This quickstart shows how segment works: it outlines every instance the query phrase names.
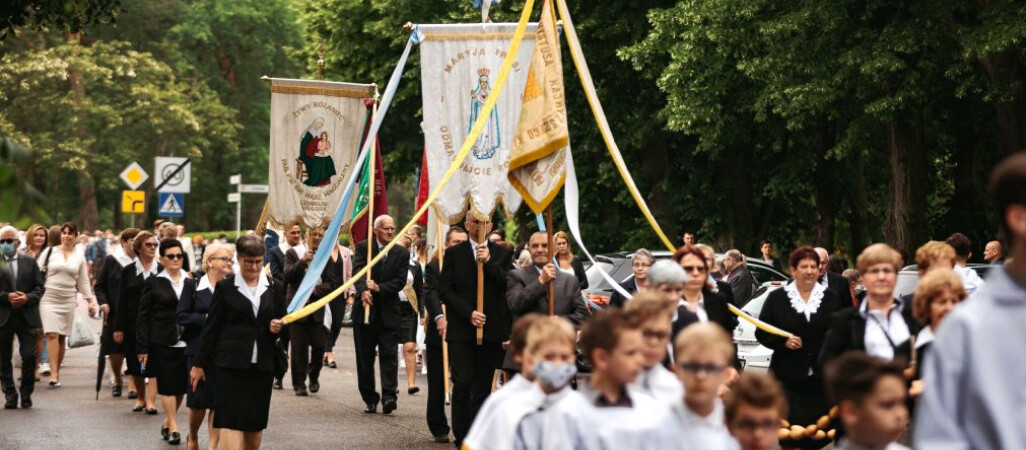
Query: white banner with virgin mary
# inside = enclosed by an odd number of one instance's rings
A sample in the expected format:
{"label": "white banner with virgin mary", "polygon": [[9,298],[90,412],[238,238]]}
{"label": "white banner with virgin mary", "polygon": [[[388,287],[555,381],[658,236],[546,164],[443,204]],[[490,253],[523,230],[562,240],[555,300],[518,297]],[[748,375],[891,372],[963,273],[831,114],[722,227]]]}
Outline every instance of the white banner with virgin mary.
{"label": "white banner with virgin mary", "polygon": [[353,173],[368,115],[370,100],[374,97],[376,86],[372,84],[363,84],[271,78],[270,152],[269,163],[269,216],[272,222],[282,226],[298,223],[311,227],[318,226],[326,227],[340,202],[344,186]]}
{"label": "white banner with virgin mary", "polygon": [[[488,24],[418,25],[424,38],[420,45],[425,141],[431,190],[435,189],[462,145],[490,93],[512,40],[517,23]],[[445,186],[433,205],[439,219],[449,224],[461,223],[469,207],[470,213],[482,219],[490,218],[500,201],[508,217],[513,216],[523,199],[507,179],[508,167],[534,43],[536,24],[530,24],[501,97],[461,168]]]}

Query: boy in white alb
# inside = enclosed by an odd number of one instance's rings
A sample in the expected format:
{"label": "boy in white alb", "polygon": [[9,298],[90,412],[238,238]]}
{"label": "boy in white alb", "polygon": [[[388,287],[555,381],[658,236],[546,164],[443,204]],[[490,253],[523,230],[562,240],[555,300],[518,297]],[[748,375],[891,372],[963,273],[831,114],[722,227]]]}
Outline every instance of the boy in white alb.
{"label": "boy in white alb", "polygon": [[635,295],[626,305],[625,310],[634,315],[639,323],[643,339],[643,369],[636,380],[629,386],[649,395],[668,406],[678,402],[683,396],[683,387],[677,376],[662,365],[667,359],[669,344],[672,332],[672,321],[676,305],[670,298],[655,292],[646,292]]}

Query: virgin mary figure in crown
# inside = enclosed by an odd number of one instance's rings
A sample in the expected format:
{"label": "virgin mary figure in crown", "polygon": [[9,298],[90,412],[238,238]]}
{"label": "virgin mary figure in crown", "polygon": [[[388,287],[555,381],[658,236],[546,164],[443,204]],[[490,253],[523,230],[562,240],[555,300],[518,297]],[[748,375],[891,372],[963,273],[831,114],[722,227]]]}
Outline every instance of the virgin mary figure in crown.
{"label": "virgin mary figure in crown", "polygon": [[[472,154],[478,159],[489,159],[494,156],[501,143],[498,108],[493,108],[485,125],[477,140],[472,147]],[[484,106],[490,93],[490,85],[489,78],[490,70],[482,67],[478,72],[478,84],[471,91],[470,116],[467,132],[469,133]]]}

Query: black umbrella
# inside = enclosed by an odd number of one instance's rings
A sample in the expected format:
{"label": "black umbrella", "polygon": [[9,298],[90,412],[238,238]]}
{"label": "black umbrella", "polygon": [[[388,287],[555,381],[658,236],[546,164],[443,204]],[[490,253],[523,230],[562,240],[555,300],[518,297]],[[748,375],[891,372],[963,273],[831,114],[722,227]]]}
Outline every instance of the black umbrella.
{"label": "black umbrella", "polygon": [[[105,356],[103,350],[102,341],[100,345],[98,351],[96,389],[96,400],[98,400],[99,395],[101,388],[104,374],[105,366]],[[106,326],[106,316],[103,316],[104,324]],[[101,312],[99,313],[102,315],[104,314]]]}

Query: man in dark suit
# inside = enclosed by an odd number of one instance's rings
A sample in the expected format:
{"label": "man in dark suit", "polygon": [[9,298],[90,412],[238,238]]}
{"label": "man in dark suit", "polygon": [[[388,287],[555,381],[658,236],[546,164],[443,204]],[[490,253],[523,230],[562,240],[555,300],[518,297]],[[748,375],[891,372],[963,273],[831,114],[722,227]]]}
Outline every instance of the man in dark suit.
{"label": "man in dark suit", "polygon": [[[297,396],[308,396],[306,381],[309,375],[309,392],[316,393],[320,390],[319,378],[327,335],[324,327],[325,313],[324,307],[307,316],[294,322],[288,328],[290,329],[291,367],[293,388]],[[285,252],[285,260],[284,281],[286,285],[286,304],[291,304],[312,260],[314,251],[307,251],[300,257],[296,248],[292,247]],[[341,269],[338,277],[327,277],[322,274],[321,279],[307,300],[306,304],[316,301],[339,286],[326,279],[341,280]],[[307,239],[309,248],[317,249],[324,236],[323,229],[316,227],[307,229]],[[337,268],[338,264],[333,264],[329,261],[322,273]]]}
{"label": "man in dark suit", "polygon": [[847,306],[854,304],[847,280],[839,274],[828,271],[829,257],[829,253],[825,248],[817,247],[815,249],[820,258],[820,277],[818,282],[829,290],[833,291],[841,300],[841,304]]}
{"label": "man in dark suit", "polygon": [[304,256],[300,253],[305,253],[305,247],[300,246],[301,238],[301,228],[299,224],[294,224],[285,229],[285,240],[287,245],[279,245],[271,250],[269,264],[272,277],[279,281],[284,281],[285,259],[285,251],[291,248],[296,248],[299,256]]}
{"label": "man in dark suit", "polygon": [[733,304],[739,307],[743,307],[750,301],[756,285],[754,278],[748,269],[743,256],[739,250],[735,249],[731,249],[724,254],[723,261],[724,266],[727,272],[725,276],[730,288],[733,299]]}
{"label": "man in dark suit", "polygon": [[[450,320],[447,325],[446,338],[448,345],[453,386],[452,399],[452,426],[456,447],[460,446],[481,406],[491,392],[492,379],[504,356],[502,343],[509,338],[511,322],[506,299],[506,273],[511,264],[511,253],[505,246],[482,239],[491,229],[491,220],[478,220],[469,213],[465,224],[470,239],[445,251],[438,292],[441,300],[447,307]],[[477,311],[477,262],[483,263],[483,311]],[[483,342],[478,346],[476,336],[478,328],[483,329]]]}
{"label": "man in dark suit", "polygon": [[[532,312],[548,314],[548,282],[552,282],[554,293],[554,314],[566,318],[578,329],[588,316],[588,312],[577,278],[571,274],[561,273],[549,257],[548,248],[548,238],[546,232],[536,232],[530,236],[528,247],[534,265],[508,272],[506,280],[507,303],[514,323],[522,316]],[[513,359],[512,347],[506,354],[502,369],[519,370]]]}
{"label": "man in dark suit", "polygon": [[0,380],[5,397],[4,409],[13,409],[18,407],[18,392],[15,388],[12,363],[13,338],[17,334],[22,362],[22,377],[20,389],[22,408],[31,408],[32,404],[31,396],[34,389],[36,356],[35,352],[36,332],[42,326],[38,309],[39,301],[44,292],[43,277],[35,260],[29,256],[16,254],[20,243],[17,230],[9,226],[0,229]]}
{"label": "man in dark suit", "polygon": [[[426,421],[436,443],[448,443],[450,428],[445,411],[445,385],[443,353],[443,341],[446,337],[447,321],[438,295],[439,271],[439,260],[435,259],[426,265],[423,289],[424,304],[428,313],[425,340],[427,349],[426,360],[428,383],[428,397],[426,409]],[[447,249],[467,241],[468,237],[466,230],[461,227],[453,226],[447,231],[444,247]]]}
{"label": "man in dark suit", "polygon": [[[364,413],[374,413],[380,399],[383,413],[389,414],[397,408],[398,347],[399,343],[398,330],[401,316],[399,292],[405,287],[409,268],[409,254],[401,245],[392,247],[385,257],[372,267],[370,280],[361,276],[355,284],[362,305],[369,306],[369,321],[365,321],[364,308],[358,307],[354,308],[353,316],[359,390],[366,405]],[[372,250],[371,258],[375,257],[385,245],[392,241],[396,232],[394,219],[387,215],[380,215],[373,222],[374,237],[356,244],[354,251],[354,272],[358,272],[368,265],[368,245]],[[379,357],[380,375],[382,387],[380,396],[376,391],[373,369],[376,352]]]}

